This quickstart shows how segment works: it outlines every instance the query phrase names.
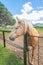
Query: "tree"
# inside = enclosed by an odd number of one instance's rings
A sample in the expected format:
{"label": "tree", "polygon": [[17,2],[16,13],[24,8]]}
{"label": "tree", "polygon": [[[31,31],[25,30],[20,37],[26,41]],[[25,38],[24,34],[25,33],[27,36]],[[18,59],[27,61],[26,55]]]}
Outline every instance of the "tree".
{"label": "tree", "polygon": [[0,24],[3,25],[13,25],[16,21],[17,20],[13,19],[12,15],[5,6],[5,5],[0,2]]}

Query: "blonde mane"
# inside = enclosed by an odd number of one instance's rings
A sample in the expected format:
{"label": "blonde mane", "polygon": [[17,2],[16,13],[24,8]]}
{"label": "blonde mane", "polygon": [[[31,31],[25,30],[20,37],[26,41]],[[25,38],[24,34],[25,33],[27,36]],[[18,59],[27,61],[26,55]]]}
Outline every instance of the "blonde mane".
{"label": "blonde mane", "polygon": [[31,22],[27,20],[24,20],[25,24],[24,23],[25,27],[25,34],[27,30],[28,27],[29,31],[30,31],[34,28]]}

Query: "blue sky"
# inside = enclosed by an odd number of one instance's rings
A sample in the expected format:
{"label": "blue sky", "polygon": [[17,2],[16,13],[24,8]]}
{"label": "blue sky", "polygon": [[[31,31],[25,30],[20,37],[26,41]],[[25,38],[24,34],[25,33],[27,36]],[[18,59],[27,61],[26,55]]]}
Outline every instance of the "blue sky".
{"label": "blue sky", "polygon": [[14,18],[15,17],[18,16],[20,18],[24,18],[29,20],[33,22],[33,23],[36,22],[36,23],[39,22],[43,23],[43,0],[0,0],[7,8],[12,14]]}
{"label": "blue sky", "polygon": [[[20,10],[21,9],[23,4],[26,3],[26,0],[0,0],[8,9],[12,14],[20,14],[21,13]],[[28,3],[28,0],[27,1]]]}

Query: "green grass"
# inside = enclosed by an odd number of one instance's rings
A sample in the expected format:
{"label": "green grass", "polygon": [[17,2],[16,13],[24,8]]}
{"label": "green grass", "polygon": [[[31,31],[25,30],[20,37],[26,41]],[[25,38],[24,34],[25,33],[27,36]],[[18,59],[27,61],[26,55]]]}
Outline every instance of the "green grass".
{"label": "green grass", "polygon": [[18,58],[15,54],[6,48],[5,49],[1,43],[0,44],[0,65],[23,65],[23,61]]}
{"label": "green grass", "polygon": [[36,27],[36,28],[39,33],[43,33],[43,27]]}
{"label": "green grass", "polygon": [[[6,35],[10,34],[10,32],[5,32]],[[0,35],[2,35],[2,32],[0,30]]]}
{"label": "green grass", "polygon": [[[12,27],[0,27],[0,30],[7,30],[12,30]],[[9,34],[11,32],[5,32],[5,34]],[[0,31],[0,35],[1,34],[3,33]]]}
{"label": "green grass", "polygon": [[2,34],[1,30],[0,33],[1,34]]}

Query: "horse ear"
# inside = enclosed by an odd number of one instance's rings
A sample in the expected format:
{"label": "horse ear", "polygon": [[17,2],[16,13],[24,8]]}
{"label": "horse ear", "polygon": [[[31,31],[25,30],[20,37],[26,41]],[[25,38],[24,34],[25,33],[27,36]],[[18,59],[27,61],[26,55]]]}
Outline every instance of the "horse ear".
{"label": "horse ear", "polygon": [[16,19],[17,19],[20,24],[21,22],[21,21],[17,16]]}
{"label": "horse ear", "polygon": [[19,19],[16,15],[16,18],[19,22]]}
{"label": "horse ear", "polygon": [[19,23],[23,24],[25,22],[17,17],[15,18],[17,19]]}

